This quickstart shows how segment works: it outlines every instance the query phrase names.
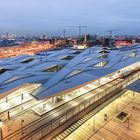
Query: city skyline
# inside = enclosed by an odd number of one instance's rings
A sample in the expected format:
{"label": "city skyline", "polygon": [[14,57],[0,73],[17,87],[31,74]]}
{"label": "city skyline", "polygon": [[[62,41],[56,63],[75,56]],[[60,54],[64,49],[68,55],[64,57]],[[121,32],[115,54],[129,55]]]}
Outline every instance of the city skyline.
{"label": "city skyline", "polygon": [[1,20],[0,25],[0,34],[8,33],[12,33],[20,35],[39,35],[43,34],[52,35],[62,35],[65,28],[68,35],[78,35],[78,29],[74,28],[69,28],[66,26],[76,26],[80,24],[88,26],[84,30],[83,28],[82,33],[97,34],[108,34],[107,31],[109,29],[118,29],[120,30],[114,34],[126,34],[139,35],[140,21],[138,18],[140,14],[139,4],[140,2],[136,0],[132,4],[132,0],[109,0],[105,1],[99,0],[98,1],[92,0],[81,0],[83,1],[78,0],[74,1],[74,0],[69,1],[63,0],[52,0],[54,1],[44,0],[37,1],[31,0],[26,0],[22,1],[16,0],[11,1],[9,0],[2,0],[0,7],[0,16]]}

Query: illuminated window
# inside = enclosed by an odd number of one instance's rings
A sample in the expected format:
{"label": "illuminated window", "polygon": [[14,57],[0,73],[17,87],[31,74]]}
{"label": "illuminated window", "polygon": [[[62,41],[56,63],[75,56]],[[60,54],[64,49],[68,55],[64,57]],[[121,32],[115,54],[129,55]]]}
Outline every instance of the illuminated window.
{"label": "illuminated window", "polygon": [[63,65],[56,65],[52,66],[48,68],[43,70],[42,72],[56,72],[63,68]]}
{"label": "illuminated window", "polygon": [[107,61],[104,61],[100,62],[94,65],[94,67],[105,67],[106,66],[108,62]]}
{"label": "illuminated window", "polygon": [[17,80],[29,77],[31,76],[15,76],[11,78],[4,82],[3,85]]}
{"label": "illuminated window", "polygon": [[137,56],[137,51],[136,50],[132,51],[129,55],[129,57],[133,58]]}
{"label": "illuminated window", "polygon": [[100,55],[96,58],[99,59],[103,59],[107,58],[108,55],[107,54],[104,54]]}
{"label": "illuminated window", "polygon": [[71,72],[66,78],[72,77],[73,76],[82,72],[82,70],[75,70]]}

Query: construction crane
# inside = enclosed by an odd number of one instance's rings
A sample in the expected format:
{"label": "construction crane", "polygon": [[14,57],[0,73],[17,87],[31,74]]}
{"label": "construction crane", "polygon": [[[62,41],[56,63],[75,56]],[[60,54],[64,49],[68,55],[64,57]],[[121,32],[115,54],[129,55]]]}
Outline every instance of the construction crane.
{"label": "construction crane", "polygon": [[64,28],[63,33],[63,37],[65,40],[66,36],[66,30]]}
{"label": "construction crane", "polygon": [[79,38],[81,35],[82,28],[86,28],[86,26],[82,26],[80,23],[78,26],[67,26],[65,27],[74,28],[78,28]]}
{"label": "construction crane", "polygon": [[111,30],[106,31],[110,33],[110,37],[112,37],[113,32],[120,31],[117,29],[109,29]]}
{"label": "construction crane", "polygon": [[66,30],[64,28],[63,33],[64,44],[66,44],[67,39],[66,36]]}
{"label": "construction crane", "polygon": [[117,29],[111,29],[106,32],[109,32],[110,37],[109,44],[109,48],[112,48],[112,38],[113,32],[120,31]]}

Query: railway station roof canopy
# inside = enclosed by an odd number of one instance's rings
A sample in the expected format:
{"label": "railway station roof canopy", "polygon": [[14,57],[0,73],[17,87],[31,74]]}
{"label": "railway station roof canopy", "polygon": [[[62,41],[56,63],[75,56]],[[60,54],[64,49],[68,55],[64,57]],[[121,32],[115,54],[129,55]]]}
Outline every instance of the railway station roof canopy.
{"label": "railway station roof canopy", "polygon": [[30,56],[26,55],[19,56],[14,58],[0,59],[0,95],[26,84],[41,84],[38,88],[31,93],[36,99],[41,99],[48,98],[59,95],[61,93],[65,93],[78,87],[88,82],[104,76],[136,62],[140,61],[140,45],[138,44],[133,46],[122,49],[107,50],[107,53],[102,49],[106,49],[96,46],[84,50],[62,49],[64,50],[49,51],[46,53],[41,53],[37,55]]}
{"label": "railway station roof canopy", "polygon": [[140,79],[138,79],[138,80],[128,86],[127,89],[135,92],[140,93]]}

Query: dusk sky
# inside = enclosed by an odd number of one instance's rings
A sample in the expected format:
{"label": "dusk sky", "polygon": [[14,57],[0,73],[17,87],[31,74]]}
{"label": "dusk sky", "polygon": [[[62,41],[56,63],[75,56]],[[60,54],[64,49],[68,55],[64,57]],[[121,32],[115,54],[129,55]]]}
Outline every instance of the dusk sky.
{"label": "dusk sky", "polygon": [[78,29],[74,28],[69,28],[65,26],[85,25],[88,27],[82,30],[82,33],[99,34],[107,34],[107,29],[117,29],[121,30],[116,34],[140,34],[140,0],[0,0],[0,34],[7,33],[11,33],[27,35],[39,35],[43,34],[50,35],[61,35],[65,27],[68,35],[73,34],[78,34]]}

